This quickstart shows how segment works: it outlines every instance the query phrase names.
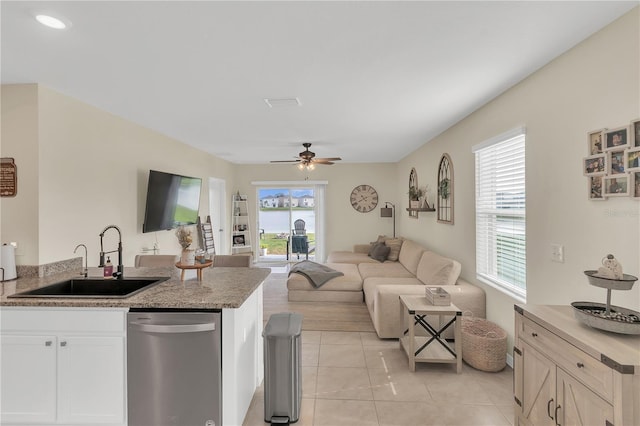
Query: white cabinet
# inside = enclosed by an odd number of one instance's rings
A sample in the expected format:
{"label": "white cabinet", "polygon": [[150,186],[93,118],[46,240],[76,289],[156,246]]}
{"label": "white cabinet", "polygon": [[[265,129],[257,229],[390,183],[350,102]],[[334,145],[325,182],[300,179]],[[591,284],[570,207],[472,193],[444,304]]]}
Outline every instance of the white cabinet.
{"label": "white cabinet", "polygon": [[261,285],[244,302],[238,309],[222,309],[222,361],[223,369],[222,373],[223,403],[223,425],[241,425],[246,415],[256,389],[264,379],[263,363],[263,340],[262,336],[263,322],[263,290]]}
{"label": "white cabinet", "polygon": [[66,423],[95,424],[117,424],[123,422],[124,410],[124,337],[77,337],[64,337],[60,340],[58,353],[59,391],[59,420]]}
{"label": "white cabinet", "polygon": [[640,424],[640,336],[619,336],[589,328],[574,319],[570,306],[554,306],[516,305],[515,326],[514,369],[515,416],[517,425],[563,426],[567,425],[631,426]]}
{"label": "white cabinet", "polygon": [[3,335],[1,349],[1,403],[0,407],[2,411],[1,423],[13,422],[54,423],[56,416],[56,386],[57,340],[55,336],[25,335]]}
{"label": "white cabinet", "polygon": [[2,424],[36,423],[40,425],[71,424],[126,425],[125,412],[126,390],[125,367],[125,310],[84,309],[14,308],[3,307],[1,314],[2,322],[2,348],[1,381],[2,391],[1,420]]}
{"label": "white cabinet", "polygon": [[231,237],[232,247],[232,254],[247,252],[248,253],[252,252],[252,238],[251,227],[249,221],[249,217],[247,195],[233,195],[232,202],[232,233]]}

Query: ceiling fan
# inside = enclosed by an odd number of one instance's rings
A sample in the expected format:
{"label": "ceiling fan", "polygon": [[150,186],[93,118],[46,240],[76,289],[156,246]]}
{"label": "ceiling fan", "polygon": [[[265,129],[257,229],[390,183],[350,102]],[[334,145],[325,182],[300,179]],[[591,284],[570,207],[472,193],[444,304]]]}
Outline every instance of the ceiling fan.
{"label": "ceiling fan", "polygon": [[330,165],[335,164],[334,161],[338,161],[342,159],[339,157],[323,158],[319,158],[315,157],[315,153],[309,150],[311,143],[303,143],[305,150],[299,153],[298,157],[294,160],[279,160],[271,161],[271,163],[297,163],[300,170],[304,169],[313,170],[316,164]]}

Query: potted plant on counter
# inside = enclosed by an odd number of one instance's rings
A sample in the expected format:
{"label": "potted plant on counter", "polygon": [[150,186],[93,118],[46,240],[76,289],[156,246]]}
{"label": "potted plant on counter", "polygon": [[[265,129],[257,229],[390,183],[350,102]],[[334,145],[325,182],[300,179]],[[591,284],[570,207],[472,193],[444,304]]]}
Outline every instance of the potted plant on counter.
{"label": "potted plant on counter", "polygon": [[176,230],[175,234],[176,234],[178,241],[182,248],[181,258],[180,263],[188,265],[193,265],[195,262],[195,249],[188,249],[192,242],[191,230],[190,230],[183,226],[179,226]]}

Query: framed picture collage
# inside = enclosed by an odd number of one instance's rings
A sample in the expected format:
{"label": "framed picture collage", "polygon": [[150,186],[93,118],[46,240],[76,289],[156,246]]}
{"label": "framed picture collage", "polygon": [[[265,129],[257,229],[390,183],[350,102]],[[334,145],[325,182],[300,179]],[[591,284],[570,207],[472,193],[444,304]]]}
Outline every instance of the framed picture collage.
{"label": "framed picture collage", "polygon": [[602,129],[588,132],[588,156],[583,159],[583,173],[588,179],[588,196],[590,200],[597,201],[605,200],[611,197],[631,197],[640,201],[640,118],[631,122],[629,126],[624,126],[611,129]]}

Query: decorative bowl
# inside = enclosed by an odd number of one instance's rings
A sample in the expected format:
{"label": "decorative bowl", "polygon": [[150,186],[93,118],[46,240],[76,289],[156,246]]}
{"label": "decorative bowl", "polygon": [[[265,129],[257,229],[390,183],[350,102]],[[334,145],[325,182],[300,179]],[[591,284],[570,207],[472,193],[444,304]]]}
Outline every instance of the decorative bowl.
{"label": "decorative bowl", "polygon": [[629,309],[615,306],[610,306],[609,312],[607,312],[607,305],[599,303],[579,301],[571,303],[576,319],[591,327],[607,331],[624,334],[631,334],[635,335],[640,334],[640,313]]}
{"label": "decorative bowl", "polygon": [[590,284],[598,287],[616,290],[630,290],[635,282],[638,278],[634,276],[626,274],[623,274],[623,279],[621,280],[605,278],[594,276],[598,271],[596,270],[588,270],[583,272],[588,278]]}

